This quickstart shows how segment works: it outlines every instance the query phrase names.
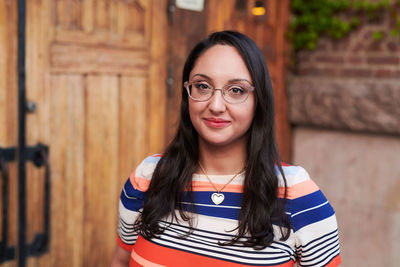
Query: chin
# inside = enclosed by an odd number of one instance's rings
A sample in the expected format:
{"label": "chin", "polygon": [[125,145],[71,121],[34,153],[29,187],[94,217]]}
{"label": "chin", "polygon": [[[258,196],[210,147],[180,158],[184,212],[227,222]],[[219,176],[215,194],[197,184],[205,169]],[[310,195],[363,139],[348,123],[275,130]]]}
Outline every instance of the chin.
{"label": "chin", "polygon": [[218,146],[223,146],[228,144],[232,141],[224,137],[218,137],[212,136],[214,137],[207,136],[203,136],[205,137],[200,137],[201,141],[206,144]]}
{"label": "chin", "polygon": [[246,143],[246,137],[244,136],[239,137],[232,139],[225,136],[204,136],[206,137],[201,137],[202,141],[206,144],[211,145],[216,147],[233,146],[238,145],[242,145]]}

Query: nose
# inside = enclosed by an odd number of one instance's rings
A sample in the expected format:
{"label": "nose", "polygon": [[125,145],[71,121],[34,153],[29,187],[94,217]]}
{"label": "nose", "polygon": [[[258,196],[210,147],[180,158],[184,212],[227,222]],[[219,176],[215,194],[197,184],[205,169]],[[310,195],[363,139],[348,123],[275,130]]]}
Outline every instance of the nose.
{"label": "nose", "polygon": [[226,108],[226,105],[222,95],[222,90],[218,89],[216,91],[215,89],[214,95],[211,97],[209,105],[211,112],[216,113],[221,113],[225,112]]}

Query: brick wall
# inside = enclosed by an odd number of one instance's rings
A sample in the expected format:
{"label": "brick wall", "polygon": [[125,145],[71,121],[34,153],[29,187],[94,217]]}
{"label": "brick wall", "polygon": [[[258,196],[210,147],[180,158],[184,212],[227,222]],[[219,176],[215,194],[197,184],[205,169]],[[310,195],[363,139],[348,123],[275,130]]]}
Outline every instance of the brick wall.
{"label": "brick wall", "polygon": [[[300,51],[296,57],[296,67],[290,80],[288,89],[290,107],[289,114],[291,123],[295,125],[317,126],[336,129],[400,135],[400,36],[395,37],[389,34],[395,22],[392,15],[394,11],[400,13],[400,7],[396,6],[397,10],[387,10],[381,20],[361,24],[357,29],[341,40],[333,40],[327,37],[321,38],[316,51]],[[383,32],[383,38],[378,41],[372,37],[373,33],[378,31]]]}
{"label": "brick wall", "polygon": [[[357,29],[341,40],[335,41],[329,38],[322,38],[316,50],[312,52],[304,51],[297,54],[297,67],[296,71],[298,75],[328,76],[333,77],[365,77],[388,78],[400,78],[400,36],[394,37],[389,33],[395,22],[391,15],[391,11],[386,11],[382,20],[363,24]],[[383,39],[378,41],[374,40],[372,36],[375,31],[380,31],[384,33]],[[397,11],[400,15],[400,7]]]}

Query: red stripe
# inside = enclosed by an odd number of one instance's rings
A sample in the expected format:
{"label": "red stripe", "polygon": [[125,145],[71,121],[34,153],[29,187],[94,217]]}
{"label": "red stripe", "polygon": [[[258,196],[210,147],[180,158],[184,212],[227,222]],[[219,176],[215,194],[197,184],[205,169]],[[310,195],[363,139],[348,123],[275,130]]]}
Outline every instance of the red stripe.
{"label": "red stripe", "polygon": [[[218,266],[222,267],[227,266],[248,266],[240,264],[229,262],[195,254],[161,246],[153,243],[139,236],[133,248],[135,252],[143,258],[150,262],[162,265],[169,266],[177,266],[175,267],[184,266]],[[292,267],[294,264],[293,260],[285,264],[275,265],[275,267]]]}
{"label": "red stripe", "polygon": [[129,263],[129,267],[144,267],[144,266],[135,261],[131,258],[131,259]]}
{"label": "red stripe", "polygon": [[120,247],[129,252],[131,252],[133,248],[133,245],[129,245],[124,243],[121,239],[120,236],[117,236],[117,242]]}
{"label": "red stripe", "polygon": [[335,267],[340,265],[341,263],[341,258],[340,254],[338,255],[327,264],[326,267]]}

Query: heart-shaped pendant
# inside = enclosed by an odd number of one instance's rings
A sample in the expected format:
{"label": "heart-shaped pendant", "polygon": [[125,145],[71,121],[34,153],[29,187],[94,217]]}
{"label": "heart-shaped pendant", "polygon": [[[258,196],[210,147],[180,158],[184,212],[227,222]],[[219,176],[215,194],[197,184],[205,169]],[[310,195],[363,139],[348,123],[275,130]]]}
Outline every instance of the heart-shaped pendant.
{"label": "heart-shaped pendant", "polygon": [[221,204],[224,200],[224,195],[221,193],[213,193],[211,197],[212,200],[215,205],[217,205]]}

